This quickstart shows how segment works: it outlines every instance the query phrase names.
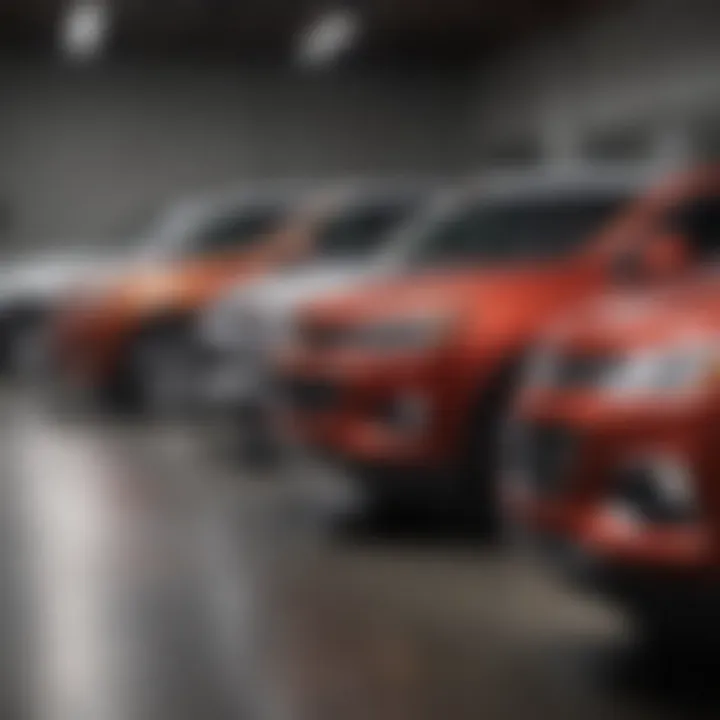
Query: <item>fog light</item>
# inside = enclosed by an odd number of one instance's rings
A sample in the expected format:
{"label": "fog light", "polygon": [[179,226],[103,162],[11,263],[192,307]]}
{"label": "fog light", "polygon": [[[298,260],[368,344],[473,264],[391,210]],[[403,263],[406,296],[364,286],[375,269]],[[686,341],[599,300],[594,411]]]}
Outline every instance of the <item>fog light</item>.
{"label": "fog light", "polygon": [[643,522],[667,524],[692,522],[697,519],[698,508],[691,470],[684,464],[678,460],[667,458],[659,458],[634,463],[619,471],[614,484],[615,488],[611,498],[610,506],[632,524]]}

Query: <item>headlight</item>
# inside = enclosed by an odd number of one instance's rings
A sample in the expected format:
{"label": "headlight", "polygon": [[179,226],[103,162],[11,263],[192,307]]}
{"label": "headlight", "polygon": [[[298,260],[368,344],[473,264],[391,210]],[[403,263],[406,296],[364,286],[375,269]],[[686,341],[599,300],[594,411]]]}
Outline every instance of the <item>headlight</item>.
{"label": "headlight", "polygon": [[363,326],[351,332],[347,338],[347,345],[367,349],[391,352],[400,351],[414,351],[428,349],[439,345],[446,336],[449,331],[451,323],[449,318],[445,316],[433,316],[410,319],[406,318],[386,321],[380,323]]}
{"label": "headlight", "polygon": [[708,346],[686,346],[680,345],[676,347],[644,350],[629,354],[610,353],[558,352],[551,348],[540,348],[531,358],[525,374],[525,384],[530,387],[570,390],[581,389],[599,390],[619,395],[635,396],[645,394],[667,394],[687,392],[700,387],[720,368],[716,355]]}
{"label": "headlight", "polygon": [[617,361],[601,381],[601,385],[607,389],[618,394],[673,393],[689,391],[700,386],[710,375],[713,369],[713,354],[705,348],[678,347],[677,348],[639,353]]}

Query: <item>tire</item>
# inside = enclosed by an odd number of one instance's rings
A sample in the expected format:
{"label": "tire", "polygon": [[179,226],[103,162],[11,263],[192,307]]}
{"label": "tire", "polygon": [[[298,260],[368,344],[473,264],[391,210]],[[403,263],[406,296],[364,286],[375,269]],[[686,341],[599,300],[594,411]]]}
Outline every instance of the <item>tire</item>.
{"label": "tire", "polygon": [[517,384],[520,362],[515,362],[500,372],[488,391],[480,395],[471,414],[465,446],[459,469],[456,483],[458,491],[456,501],[461,519],[470,524],[474,530],[486,537],[494,539],[499,536],[501,528],[499,481],[502,457],[502,437],[504,427]]}
{"label": "tire", "polygon": [[112,408],[159,418],[177,417],[188,409],[193,395],[194,362],[195,356],[189,324],[183,318],[170,318],[154,323],[141,331],[133,342],[126,361],[106,394]]}

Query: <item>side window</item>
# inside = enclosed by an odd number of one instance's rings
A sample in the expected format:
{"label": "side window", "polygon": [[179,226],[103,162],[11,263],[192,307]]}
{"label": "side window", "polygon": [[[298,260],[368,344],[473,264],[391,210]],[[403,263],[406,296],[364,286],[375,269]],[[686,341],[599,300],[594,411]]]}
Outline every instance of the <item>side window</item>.
{"label": "side window", "polygon": [[709,197],[697,198],[675,209],[670,215],[668,224],[671,231],[683,237],[688,244],[690,252],[696,259],[703,260],[720,257],[720,197]]}
{"label": "side window", "polygon": [[340,213],[336,216],[329,219],[319,233],[317,243],[320,254],[346,256],[368,254],[385,240],[387,233],[410,215],[413,207],[410,203],[394,205],[371,205]]}
{"label": "side window", "polygon": [[274,210],[246,210],[240,212],[219,217],[205,224],[189,242],[189,251],[194,254],[213,254],[248,247],[257,242],[262,240],[263,236],[270,232],[279,224],[279,212]]}

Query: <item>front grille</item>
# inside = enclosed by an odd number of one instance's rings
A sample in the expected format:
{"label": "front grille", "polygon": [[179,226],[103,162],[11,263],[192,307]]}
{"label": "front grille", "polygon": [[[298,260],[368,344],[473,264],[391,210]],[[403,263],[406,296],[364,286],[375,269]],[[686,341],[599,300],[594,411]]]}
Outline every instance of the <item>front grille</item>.
{"label": "front grille", "polygon": [[530,485],[532,490],[542,496],[557,495],[563,487],[565,478],[571,464],[577,444],[575,433],[564,426],[547,424],[549,425],[523,425],[514,429],[511,451],[513,456],[511,459],[521,471],[523,477]]}
{"label": "front grille", "polygon": [[552,370],[550,381],[551,386],[558,389],[573,389],[597,387],[603,384],[618,363],[618,357],[604,354],[572,354],[558,357]]}
{"label": "front grille", "polygon": [[[676,473],[684,473],[684,468],[658,463],[647,463],[623,468],[615,475],[615,489],[614,499],[643,516],[648,522],[665,525],[685,525],[698,521],[698,508],[694,494],[685,484],[693,482],[689,479],[680,481],[680,487],[671,478]],[[664,484],[663,474],[667,480]]]}
{"label": "front grille", "polygon": [[339,398],[339,387],[335,383],[323,380],[291,378],[280,381],[281,393],[284,401],[292,409],[307,412],[321,412],[331,409],[336,406]]}

